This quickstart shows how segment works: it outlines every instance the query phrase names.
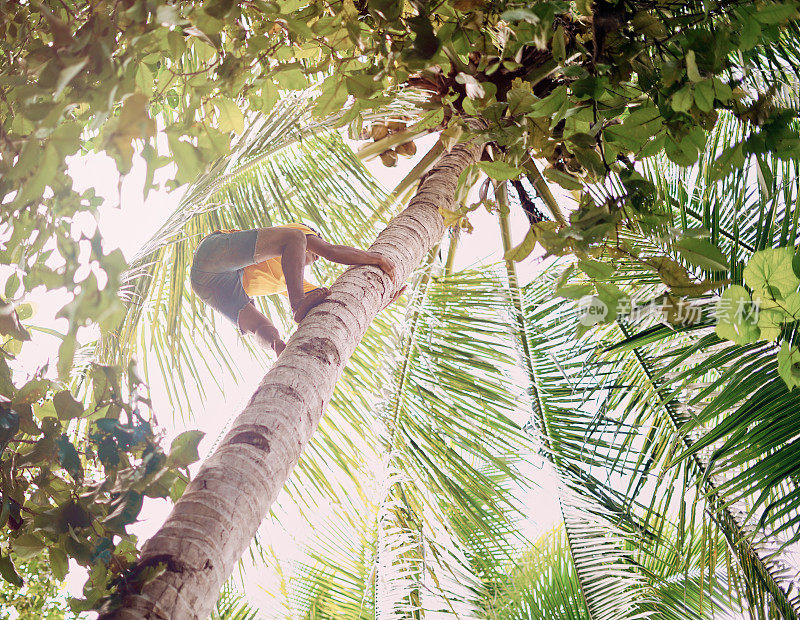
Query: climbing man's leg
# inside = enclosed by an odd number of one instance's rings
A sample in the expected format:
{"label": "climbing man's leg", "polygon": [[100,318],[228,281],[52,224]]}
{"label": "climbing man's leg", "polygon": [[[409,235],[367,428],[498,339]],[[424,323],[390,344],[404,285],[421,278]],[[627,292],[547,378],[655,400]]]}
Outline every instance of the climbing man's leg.
{"label": "climbing man's leg", "polygon": [[278,330],[268,318],[255,308],[254,304],[251,302],[241,309],[238,316],[238,322],[240,330],[246,334],[253,334],[259,345],[268,350],[273,350],[279,356],[286,346],[281,338]]}

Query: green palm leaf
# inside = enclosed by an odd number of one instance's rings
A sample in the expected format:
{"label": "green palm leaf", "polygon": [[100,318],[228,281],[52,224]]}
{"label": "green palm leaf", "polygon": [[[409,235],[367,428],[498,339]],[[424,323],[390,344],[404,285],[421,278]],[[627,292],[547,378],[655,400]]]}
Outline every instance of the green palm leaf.
{"label": "green palm leaf", "polygon": [[[115,338],[103,344],[102,354],[106,360],[117,359],[124,361],[137,352],[146,366],[149,350],[153,350],[173,402],[186,405],[189,395],[187,385],[194,383],[202,393],[201,373],[215,377],[221,368],[235,376],[237,372],[232,358],[215,337],[215,316],[195,298],[188,284],[188,271],[194,249],[204,235],[218,229],[248,229],[294,221],[308,221],[333,242],[364,243],[375,232],[367,220],[386,196],[337,134],[329,130],[334,121],[303,126],[308,116],[306,101],[288,100],[276,106],[270,115],[254,123],[230,157],[219,160],[188,189],[174,213],[139,253],[126,276],[128,285],[124,292],[129,307]],[[265,304],[286,322],[287,316],[279,304],[271,300]],[[213,353],[213,362],[203,352],[207,346]]]}

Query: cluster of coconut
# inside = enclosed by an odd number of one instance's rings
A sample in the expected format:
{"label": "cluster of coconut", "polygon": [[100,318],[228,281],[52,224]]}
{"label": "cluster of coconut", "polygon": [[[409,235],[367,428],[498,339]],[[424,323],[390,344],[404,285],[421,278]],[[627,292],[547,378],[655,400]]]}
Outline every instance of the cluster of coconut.
{"label": "cluster of coconut", "polygon": [[[365,127],[360,134],[359,138],[363,140],[371,139],[376,142],[385,138],[392,134],[404,131],[406,128],[406,123],[402,121],[379,121],[374,123],[369,127]],[[411,157],[416,154],[417,148],[413,141],[409,141],[395,147],[381,152],[379,156],[383,164],[388,167],[392,167],[396,165],[398,160],[398,156]]]}

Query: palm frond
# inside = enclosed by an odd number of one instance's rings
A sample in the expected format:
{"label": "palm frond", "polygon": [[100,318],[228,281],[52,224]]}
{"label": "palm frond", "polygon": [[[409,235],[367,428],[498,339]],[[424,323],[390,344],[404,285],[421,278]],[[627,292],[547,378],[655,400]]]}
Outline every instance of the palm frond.
{"label": "palm frond", "polygon": [[247,603],[243,595],[236,591],[229,581],[223,588],[212,612],[208,620],[256,620],[258,617],[258,611]]}
{"label": "palm frond", "polygon": [[[776,566],[756,550],[741,520],[723,500],[698,461],[683,461],[674,466],[672,457],[680,451],[684,439],[680,432],[683,420],[675,410],[641,356],[603,347],[604,343],[623,336],[615,326],[593,332],[592,337],[576,342],[571,333],[577,324],[577,315],[569,316],[571,304],[546,300],[547,287],[530,301],[539,300],[528,312],[530,351],[535,364],[540,399],[544,405],[551,459],[566,477],[573,492],[592,499],[609,512],[618,527],[642,549],[653,548],[665,526],[677,519],[679,534],[706,511],[716,525],[709,533],[709,541],[727,540],[731,563],[738,563],[745,576],[741,592],[762,612],[775,604],[786,617],[791,617],[794,596],[789,597]],[[638,572],[639,559],[630,565]],[[675,487],[683,490],[676,498]]]}

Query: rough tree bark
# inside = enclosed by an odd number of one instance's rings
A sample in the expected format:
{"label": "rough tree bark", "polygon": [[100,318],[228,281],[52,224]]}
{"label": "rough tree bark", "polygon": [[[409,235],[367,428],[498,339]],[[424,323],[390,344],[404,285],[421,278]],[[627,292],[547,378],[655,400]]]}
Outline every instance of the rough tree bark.
{"label": "rough tree bark", "polygon": [[391,258],[397,266],[396,284],[377,267],[363,266],[349,269],[333,284],[330,297],[310,313],[289,341],[286,349],[268,373],[214,454],[208,458],[173,509],[162,528],[145,544],[139,566],[166,564],[166,570],[139,590],[126,593],[120,607],[103,618],[183,620],[207,618],[215,602],[219,591],[251,541],[316,428],[345,365],[375,316],[444,234],[444,224],[438,208],[452,209],[457,179],[464,168],[478,158],[482,147],[476,144],[460,144],[444,155],[424,180],[409,206],[383,230],[370,248]]}

